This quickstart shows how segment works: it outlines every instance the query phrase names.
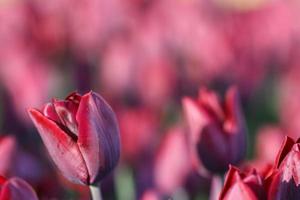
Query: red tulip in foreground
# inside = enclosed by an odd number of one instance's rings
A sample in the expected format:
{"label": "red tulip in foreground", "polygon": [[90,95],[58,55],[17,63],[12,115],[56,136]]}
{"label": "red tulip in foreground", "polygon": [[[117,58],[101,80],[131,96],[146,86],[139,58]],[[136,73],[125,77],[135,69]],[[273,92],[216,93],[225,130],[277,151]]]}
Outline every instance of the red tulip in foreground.
{"label": "red tulip in foreground", "polygon": [[277,156],[273,172],[271,176],[266,179],[269,183],[268,198],[270,200],[300,200],[300,138],[295,143],[292,138],[286,137],[286,138]]}
{"label": "red tulip in foreground", "polygon": [[64,100],[54,100],[50,103],[47,103],[41,110],[35,109],[29,109],[29,113],[31,118],[39,132],[44,143],[55,164],[65,177],[76,183],[88,185],[95,185],[116,166],[119,159],[120,152],[119,131],[117,121],[114,113],[111,108],[101,96],[94,92],[90,92],[82,96],[76,93],[72,93]]}
{"label": "red tulip in foreground", "polygon": [[183,99],[183,106],[190,129],[191,133],[191,141],[196,147],[198,155],[204,166],[210,171],[217,173],[224,173],[228,168],[228,164],[238,164],[245,157],[246,149],[246,127],[244,121],[244,117],[241,110],[239,95],[235,87],[231,87],[226,94],[224,105],[221,104],[216,94],[212,91],[205,89],[200,90],[198,99],[195,101],[188,97]]}
{"label": "red tulip in foreground", "polygon": [[14,177],[14,178],[7,179],[1,176],[0,177],[0,200],[37,200],[38,198],[36,194],[30,185],[23,180],[19,178]]}
{"label": "red tulip in foreground", "polygon": [[248,174],[242,173],[236,168],[232,166],[230,166],[230,168],[227,174],[224,185],[223,189],[220,195],[219,200],[261,200],[266,199],[266,195],[264,189],[263,181],[261,177],[257,174],[255,170],[253,170],[249,173]]}

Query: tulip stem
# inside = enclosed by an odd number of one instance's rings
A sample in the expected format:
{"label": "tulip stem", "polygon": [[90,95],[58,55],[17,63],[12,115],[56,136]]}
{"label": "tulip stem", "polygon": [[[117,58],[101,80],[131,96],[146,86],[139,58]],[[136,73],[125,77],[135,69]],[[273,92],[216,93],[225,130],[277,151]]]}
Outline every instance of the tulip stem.
{"label": "tulip stem", "polygon": [[100,186],[91,185],[89,186],[92,198],[92,200],[102,200],[101,191]]}

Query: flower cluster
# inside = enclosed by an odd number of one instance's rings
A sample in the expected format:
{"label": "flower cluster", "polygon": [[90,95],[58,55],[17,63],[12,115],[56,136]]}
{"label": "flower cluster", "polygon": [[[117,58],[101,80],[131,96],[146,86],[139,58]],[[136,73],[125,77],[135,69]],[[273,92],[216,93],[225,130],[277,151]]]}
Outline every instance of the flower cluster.
{"label": "flower cluster", "polygon": [[300,51],[299,0],[84,0],[0,0],[0,200],[21,199],[101,199],[133,200],[170,199],[190,200],[255,199],[264,200],[297,199],[300,188],[300,164],[298,160],[300,124],[300,94],[298,90],[300,83]]}

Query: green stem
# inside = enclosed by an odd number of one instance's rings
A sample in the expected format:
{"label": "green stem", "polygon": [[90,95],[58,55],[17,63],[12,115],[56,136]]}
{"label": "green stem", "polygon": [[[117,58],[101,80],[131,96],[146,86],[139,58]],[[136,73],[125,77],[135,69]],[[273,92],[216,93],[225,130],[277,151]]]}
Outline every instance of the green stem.
{"label": "green stem", "polygon": [[92,200],[102,200],[101,191],[100,186],[90,185],[89,187],[90,189]]}

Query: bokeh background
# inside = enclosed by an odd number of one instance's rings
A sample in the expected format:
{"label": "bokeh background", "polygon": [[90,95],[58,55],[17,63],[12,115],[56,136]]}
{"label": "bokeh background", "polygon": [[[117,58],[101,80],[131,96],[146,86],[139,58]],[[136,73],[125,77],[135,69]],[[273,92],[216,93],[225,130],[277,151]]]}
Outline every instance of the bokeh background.
{"label": "bokeh background", "polygon": [[30,121],[26,111],[28,107],[40,107],[54,97],[63,98],[73,91],[77,91],[82,94],[91,90],[98,92],[109,102],[118,116],[122,140],[122,157],[116,171],[104,180],[101,187],[104,199],[152,199],[159,192],[171,196],[175,199],[207,199],[209,194],[211,178],[200,174],[193,168],[186,139],[188,132],[183,114],[181,101],[184,96],[196,97],[200,87],[207,87],[218,91],[221,97],[230,85],[237,85],[240,91],[249,132],[248,159],[254,162],[272,160],[283,136],[287,134],[294,138],[300,137],[300,22],[300,2],[296,0],[53,0],[49,1],[33,0],[0,0],[0,126],[1,136],[10,136],[10,142],[5,146],[0,144],[0,159],[9,160],[0,164],[0,173],[9,176],[20,176],[29,182],[36,190],[42,199],[89,199],[89,192],[87,188],[69,183],[54,168],[37,132]]}

